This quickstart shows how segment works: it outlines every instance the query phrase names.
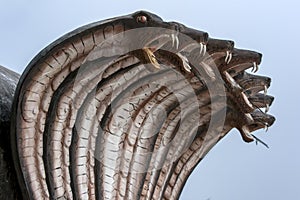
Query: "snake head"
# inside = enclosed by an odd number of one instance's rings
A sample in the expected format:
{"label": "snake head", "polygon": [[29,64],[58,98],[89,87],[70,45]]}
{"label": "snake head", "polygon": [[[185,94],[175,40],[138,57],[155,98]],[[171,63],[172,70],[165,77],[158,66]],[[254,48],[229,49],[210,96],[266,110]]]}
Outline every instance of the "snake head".
{"label": "snake head", "polygon": [[244,141],[247,142],[251,142],[255,140],[257,138],[250,133],[252,132],[261,129],[267,128],[272,125],[275,121],[275,118],[271,115],[266,114],[256,110],[255,112],[251,113],[251,118],[252,116],[253,120],[252,122],[241,126],[242,125],[237,126],[237,128],[240,132]]}
{"label": "snake head", "polygon": [[[253,136],[251,132],[264,128],[267,128],[273,124],[275,120],[275,118],[267,113],[268,110],[274,99],[274,97],[266,94],[272,80],[268,77],[256,75],[245,72],[249,67],[256,66],[261,63],[262,54],[256,52],[245,50],[234,49],[233,52],[232,61],[228,64],[221,65],[220,72],[223,76],[227,86],[228,91],[227,92],[229,111],[236,114],[228,115],[233,123],[233,127],[237,128],[241,134],[244,141],[251,142],[259,139]],[[260,109],[265,107],[265,113]]]}
{"label": "snake head", "polygon": [[220,71],[228,71],[232,76],[232,74],[235,75],[247,69],[251,68],[255,66],[256,68],[261,62],[262,58],[262,54],[254,51],[249,50],[239,49],[234,48],[232,52],[232,56],[231,61],[230,63],[224,63],[224,64],[220,66]]}
{"label": "snake head", "polygon": [[230,40],[225,40],[209,38],[207,46],[207,52],[209,56],[208,55],[205,59],[205,62],[209,63],[210,65],[214,65],[218,66],[223,64],[225,60],[225,63],[229,63],[231,61],[232,57],[232,52],[234,48],[234,42]]}
{"label": "snake head", "polygon": [[189,36],[192,39],[198,43],[200,43],[207,44],[209,36],[207,32],[202,31],[191,28],[184,25],[178,22],[168,22],[169,26],[174,28],[171,28],[181,33],[182,34]]}
{"label": "snake head", "polygon": [[209,38],[208,42],[207,49],[208,54],[214,54],[218,52],[221,52],[226,53],[227,51],[232,52],[232,51],[234,47],[234,41],[229,40],[225,40]]}

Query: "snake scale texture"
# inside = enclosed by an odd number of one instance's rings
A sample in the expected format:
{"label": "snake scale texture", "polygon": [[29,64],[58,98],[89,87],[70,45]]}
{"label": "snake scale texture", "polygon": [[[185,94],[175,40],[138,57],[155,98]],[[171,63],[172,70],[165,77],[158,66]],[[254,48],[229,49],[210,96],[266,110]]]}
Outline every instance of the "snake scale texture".
{"label": "snake scale texture", "polygon": [[140,11],[129,15],[114,18],[86,25],[67,34],[51,44],[39,53],[30,63],[21,77],[16,88],[11,113],[10,129],[11,151],[20,194],[23,199],[145,199],[178,199],[189,175],[211,148],[233,128],[238,129],[244,141],[249,142],[259,140],[251,132],[271,126],[276,118],[266,113],[274,98],[266,93],[272,79],[256,75],[248,71],[256,72],[263,55],[253,51],[234,48],[234,41],[209,38],[208,33],[187,27],[177,22],[166,22],[156,15],[145,11]]}

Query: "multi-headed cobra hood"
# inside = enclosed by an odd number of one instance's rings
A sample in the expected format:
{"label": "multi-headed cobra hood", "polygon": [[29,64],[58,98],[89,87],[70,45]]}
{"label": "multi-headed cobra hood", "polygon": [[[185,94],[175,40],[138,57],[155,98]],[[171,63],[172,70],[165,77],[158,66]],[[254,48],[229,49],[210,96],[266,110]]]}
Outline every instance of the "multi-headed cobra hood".
{"label": "multi-headed cobra hood", "polygon": [[22,193],[24,199],[178,199],[181,191],[190,173],[212,147],[233,128],[237,128],[246,142],[254,141],[253,131],[271,126],[275,118],[266,113],[274,98],[266,94],[270,83],[270,78],[251,74],[245,70],[251,69],[256,72],[261,61],[262,54],[256,52],[234,48],[234,42],[209,38],[207,33],[190,28],[176,22],[165,22],[159,17],[149,12],[141,11],[133,14],[89,24],[63,36],[40,52],[27,67],[20,80],[16,90],[12,114],[11,136],[15,167]]}

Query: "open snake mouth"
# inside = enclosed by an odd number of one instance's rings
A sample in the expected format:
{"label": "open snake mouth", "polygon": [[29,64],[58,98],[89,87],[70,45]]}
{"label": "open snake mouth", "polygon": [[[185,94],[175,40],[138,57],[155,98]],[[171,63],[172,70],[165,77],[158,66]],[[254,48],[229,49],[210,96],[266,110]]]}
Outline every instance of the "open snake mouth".
{"label": "open snake mouth", "polygon": [[[274,98],[266,94],[271,82],[271,78],[251,74],[245,71],[250,68],[253,73],[258,72],[258,67],[261,62],[262,54],[255,52],[246,50],[234,49],[232,55],[231,62],[220,65],[220,70],[228,89],[228,96],[231,102],[237,107],[239,111],[235,118],[236,123],[235,126],[240,132],[245,142],[250,142],[256,139],[251,133],[255,130],[271,126],[274,122],[275,118],[267,114]],[[261,113],[258,118],[258,112]],[[262,110],[264,108],[264,113]]]}
{"label": "open snake mouth", "polygon": [[255,139],[250,132],[271,126],[275,119],[260,109],[268,110],[274,98],[266,94],[270,83],[270,78],[253,75],[245,71],[251,67],[255,73],[261,61],[262,54],[253,51],[236,49],[232,41],[209,38],[207,33],[190,28],[176,22],[165,22],[157,16],[148,12],[141,11],[133,14],[87,25],[70,33],[51,44],[33,59],[22,76],[16,91],[13,108],[12,141],[18,176],[24,198],[33,199],[83,198],[96,199],[177,199],[190,173],[211,148],[233,128],[237,128],[245,141],[249,142]]}

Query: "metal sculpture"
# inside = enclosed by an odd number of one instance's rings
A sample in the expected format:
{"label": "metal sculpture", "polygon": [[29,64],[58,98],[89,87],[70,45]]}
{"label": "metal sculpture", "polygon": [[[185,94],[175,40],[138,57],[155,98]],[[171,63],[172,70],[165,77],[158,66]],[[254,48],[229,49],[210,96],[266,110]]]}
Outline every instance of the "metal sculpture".
{"label": "metal sculpture", "polygon": [[274,98],[266,94],[272,79],[245,72],[251,67],[255,73],[261,61],[262,54],[253,51],[236,49],[232,41],[209,38],[207,33],[190,28],[176,22],[166,22],[154,14],[144,11],[140,11],[132,14],[94,23],[80,28],[62,37],[44,49],[34,58],[20,78],[14,97],[11,121],[11,144],[14,167],[23,199],[178,199],[185,183],[191,172],[211,148],[233,128],[238,128],[245,142],[250,142],[256,139],[251,132],[273,125],[274,117],[266,113]]}

